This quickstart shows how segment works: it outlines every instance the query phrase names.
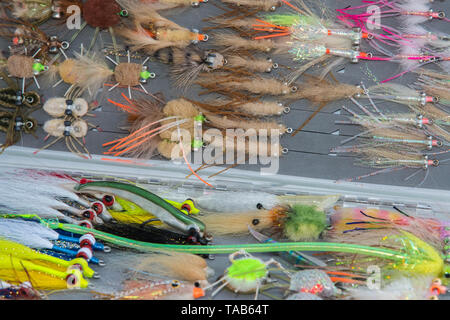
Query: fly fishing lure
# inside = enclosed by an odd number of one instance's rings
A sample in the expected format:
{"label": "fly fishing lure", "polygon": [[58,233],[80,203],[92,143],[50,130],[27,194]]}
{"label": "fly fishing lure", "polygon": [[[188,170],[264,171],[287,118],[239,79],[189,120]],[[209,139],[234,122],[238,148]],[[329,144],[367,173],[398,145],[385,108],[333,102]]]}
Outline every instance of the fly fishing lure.
{"label": "fly fishing lure", "polygon": [[136,269],[141,271],[160,275],[166,277],[175,277],[178,279],[188,281],[198,281],[202,283],[206,283],[209,277],[214,274],[214,269],[209,268],[204,258],[196,255],[181,253],[176,253],[167,251],[159,254],[143,255],[145,256],[140,255],[139,258]]}
{"label": "fly fishing lure", "polygon": [[200,239],[205,238],[205,225],[196,218],[186,215],[176,208],[156,195],[146,190],[134,185],[117,182],[95,181],[97,182],[89,182],[75,186],[74,190],[80,192],[106,193],[118,196],[127,200],[131,201],[140,207],[156,216],[161,221],[167,225],[189,235],[196,235]]}
{"label": "fly fishing lure", "polygon": [[151,54],[161,49],[168,47],[186,48],[190,43],[196,43],[199,41],[208,41],[209,37],[205,34],[201,34],[196,30],[192,31],[180,26],[174,22],[163,17],[150,6],[144,3],[131,0],[120,0],[119,2],[128,12],[131,19],[132,27],[119,27],[117,30],[118,34],[130,45],[132,50],[135,51],[143,49]]}
{"label": "fly fishing lure", "polygon": [[261,288],[269,279],[269,266],[274,265],[279,270],[286,274],[289,274],[280,263],[273,259],[271,259],[265,262],[259,258],[255,257],[243,250],[241,250],[229,255],[229,259],[231,264],[225,271],[224,275],[216,282],[206,287],[205,290],[211,289],[220,284],[220,286],[210,295],[213,297],[225,287],[236,293],[245,293],[243,294],[255,293],[255,300],[257,300]]}
{"label": "fly fishing lure", "polygon": [[[152,253],[141,253],[122,251],[113,256],[108,260],[110,264],[117,266],[127,272],[130,271],[132,275],[136,276],[143,275],[156,276],[160,278],[175,279],[192,282],[199,282],[202,284],[207,283],[208,278],[214,274],[214,270],[208,267],[206,260],[200,256],[191,254],[167,251],[156,252]],[[128,262],[124,264],[125,260]]]}
{"label": "fly fishing lure", "polygon": [[20,89],[21,95],[25,92],[25,83],[27,79],[33,79],[37,87],[40,89],[40,85],[36,77],[48,70],[48,66],[44,66],[39,59],[36,59],[32,56],[18,54],[16,55],[11,55],[7,60],[6,64],[0,65],[0,69],[2,69],[2,73],[6,70],[9,76],[18,78],[22,80],[22,85]]}
{"label": "fly fishing lure", "polygon": [[326,17],[320,17],[314,14],[307,8],[304,14],[295,13],[277,14],[267,14],[260,19],[256,19],[252,29],[258,31],[269,33],[265,35],[255,37],[255,40],[282,37],[289,35],[294,40],[310,42],[322,41],[328,45],[334,46],[334,47],[343,45],[338,43],[351,41],[352,46],[359,46],[363,39],[371,39],[370,35],[358,28],[350,29],[344,29]]}
{"label": "fly fishing lure", "polygon": [[49,62],[50,58],[49,54],[55,54],[59,52],[63,52],[68,49],[70,45],[69,42],[62,41],[56,36],[50,36],[29,22],[3,17],[3,22],[0,26],[0,36],[12,42],[9,48],[11,55],[25,54],[26,55],[31,54],[43,63]]}
{"label": "fly fishing lure", "polygon": [[364,127],[365,131],[357,135],[358,139],[361,141],[361,145],[355,145],[347,147],[339,147],[333,150],[339,150],[339,152],[343,152],[347,148],[352,150],[356,150],[361,147],[366,148],[374,148],[381,147],[386,150],[391,149],[396,150],[398,145],[411,147],[410,152],[413,148],[417,149],[417,153],[424,149],[431,150],[434,148],[439,148],[449,143],[436,139],[434,137],[419,129],[414,127],[405,127],[391,124],[378,125],[371,123],[364,122],[360,124]]}
{"label": "fly fishing lure", "polygon": [[19,108],[15,111],[0,111],[0,131],[6,133],[6,138],[5,142],[0,145],[0,153],[3,153],[5,149],[19,142],[21,138],[22,133],[29,134],[34,134],[37,129],[37,121],[28,115],[29,112],[24,112]]}
{"label": "fly fishing lure", "polygon": [[[379,232],[372,232],[368,234],[362,232],[358,235],[350,233],[342,234],[340,239],[335,239],[340,242],[348,243],[347,240],[357,242],[356,238],[360,239],[360,244],[365,245],[370,243],[384,247],[394,248],[397,251],[400,247],[403,252],[411,252],[411,250],[421,250],[415,258],[422,259],[420,256],[426,259],[420,263],[410,261],[406,264],[388,263],[385,261],[380,264],[376,263],[377,265],[381,266],[383,279],[394,279],[404,272],[412,277],[421,276],[427,276],[434,277],[439,276],[440,272],[444,266],[441,253],[432,246],[422,240],[407,232],[400,230],[397,234],[391,230],[386,232],[380,229]],[[375,263],[372,259],[365,261],[359,261],[355,259],[350,263],[361,266]],[[344,260],[340,259],[345,264],[349,263]]]}
{"label": "fly fishing lure", "polygon": [[278,64],[273,62],[272,58],[248,57],[243,57],[239,55],[225,55],[226,63],[224,68],[222,69],[236,73],[246,73],[246,71],[264,73],[269,73],[273,70],[279,68]]}
{"label": "fly fishing lure", "polygon": [[76,98],[72,100],[64,98],[58,98],[54,97],[56,98],[51,98],[45,102],[43,108],[46,113],[53,117],[73,116],[77,118],[80,118],[88,114],[90,107],[88,103],[85,99],[81,98]]}
{"label": "fly fishing lure", "polygon": [[[225,63],[225,60],[222,54],[212,50],[203,50],[192,44],[182,48],[174,46],[161,48],[157,50],[153,50],[144,46],[142,52],[144,52],[156,60],[171,66],[171,75],[177,87],[183,88],[185,89],[190,86],[199,74],[203,72],[208,72],[223,67]],[[120,56],[120,52],[115,48],[111,49],[106,49],[107,53]]]}
{"label": "fly fishing lure", "polygon": [[[88,0],[83,2],[82,11],[82,15],[84,22],[78,30],[73,35],[69,43],[71,43],[85,30],[88,25],[95,29],[86,53],[87,55],[94,47],[101,30],[108,30],[111,36],[114,48],[117,46],[117,41],[115,35],[114,28],[121,23],[122,18],[126,18],[128,16],[128,12],[120,7],[118,3],[114,0]],[[118,58],[116,57],[117,61],[115,62],[119,63]]]}
{"label": "fly fishing lure", "polygon": [[[216,73],[212,74],[203,74],[196,83],[207,90],[206,93],[219,93],[233,97],[235,96],[240,97],[244,97],[243,94],[248,93],[261,96],[267,95],[276,96],[286,96],[290,93],[297,92],[298,87],[274,78],[255,76],[247,78],[238,77],[237,75],[222,73],[223,74]],[[221,79],[220,81],[216,81],[217,77]]]}
{"label": "fly fishing lure", "polygon": [[419,278],[409,278],[403,277],[393,281],[382,288],[375,290],[362,287],[354,288],[348,288],[346,294],[353,299],[360,300],[435,300],[439,299],[439,295],[447,293],[447,288],[443,286],[440,279],[433,279],[429,277]]}
{"label": "fly fishing lure", "polygon": [[282,1],[278,0],[254,0],[256,1],[248,0],[222,0],[223,3],[234,5],[239,7],[244,6],[242,7],[247,7],[253,9],[267,11],[275,11],[277,8],[282,6]]}
{"label": "fly fishing lure", "polygon": [[200,298],[205,295],[204,291],[201,287],[200,283],[196,282],[192,283],[185,282],[181,282],[177,280],[159,280],[137,279],[135,280],[131,279],[129,280],[125,280],[123,284],[123,290],[112,294],[101,294],[103,297],[114,300],[192,300]]}
{"label": "fly fishing lure", "polygon": [[[44,131],[48,134],[47,138],[51,136],[56,138],[51,142],[40,149],[35,151],[34,155],[42,150],[47,149],[58,142],[64,139],[67,149],[71,152],[78,155],[84,159],[88,159],[91,157],[89,151],[86,147],[84,143],[80,142],[80,139],[84,139],[88,132],[89,124],[84,120],[69,116],[67,116],[64,118],[48,120],[44,125]],[[84,156],[85,152],[88,156]],[[81,150],[79,149],[81,146]]]}
{"label": "fly fishing lure", "polygon": [[88,266],[87,261],[81,258],[76,258],[70,261],[67,261],[60,259],[44,254],[38,252],[18,243],[10,241],[4,240],[0,240],[2,246],[0,250],[0,255],[8,257],[13,257],[17,259],[29,261],[36,265],[47,267],[63,272],[72,269],[80,270],[85,277],[92,278],[96,273]]}
{"label": "fly fishing lure", "polygon": [[241,112],[257,117],[270,116],[278,116],[283,114],[287,114],[290,112],[290,108],[285,106],[280,102],[265,100],[253,99],[255,100],[227,99],[220,99],[209,100],[202,102],[190,100],[195,104],[199,106],[204,110],[225,115],[229,115]]}
{"label": "fly fishing lure", "polygon": [[0,207],[2,211],[13,215],[30,214],[34,214],[43,218],[58,219],[72,223],[83,223],[61,212],[62,211],[84,219],[86,214],[84,210],[78,209],[67,204],[64,200],[68,200],[83,205],[86,209],[91,206],[72,191],[65,188],[63,184],[72,183],[74,181],[66,177],[53,175],[43,174],[31,171],[21,171],[15,172],[5,169],[0,172],[0,179],[5,186],[9,186],[4,191],[0,197]]}
{"label": "fly fishing lure", "polygon": [[139,241],[156,243],[173,244],[201,244],[195,235],[186,235],[166,230],[154,227],[145,223],[141,224],[105,223],[94,227],[98,230]]}
{"label": "fly fishing lure", "polygon": [[56,245],[49,240],[56,240],[60,238],[57,232],[47,228],[39,223],[12,219],[0,219],[0,237],[28,246],[28,247],[44,251],[44,253],[53,255],[57,253],[63,254],[71,259],[80,257],[86,259],[86,261],[99,265],[104,266],[104,262],[93,256],[92,249],[86,246],[82,247],[78,251],[65,247],[64,244]]}
{"label": "fly fishing lure", "polygon": [[42,299],[42,295],[35,289],[32,286],[28,281],[20,284],[21,285],[12,285],[4,281],[0,281],[0,300],[35,300]]}
{"label": "fly fishing lure", "polygon": [[[37,92],[31,91],[22,93],[18,89],[16,85],[12,87],[2,88],[0,90],[0,107],[10,109],[14,109],[22,107],[26,108],[31,109],[38,107],[40,103],[40,96]],[[0,71],[0,75],[2,74]]]}
{"label": "fly fishing lure", "polygon": [[37,264],[25,259],[21,259],[8,255],[0,254],[0,277],[6,281],[14,285],[19,285],[25,282],[30,282],[35,289],[40,290],[54,290],[71,289],[86,288],[89,282],[85,279],[79,269],[59,270],[46,266]]}
{"label": "fly fishing lure", "polygon": [[[368,97],[378,114],[375,116],[353,98],[350,99],[365,112],[367,116],[361,116],[350,110],[344,107],[344,109],[351,113],[354,117],[350,124],[358,124],[363,126],[366,130],[361,133],[344,140],[342,144],[363,136],[370,137],[372,142],[346,147],[336,147],[331,150],[332,153],[355,153],[361,157],[355,163],[359,165],[372,167],[382,169],[375,172],[355,178],[359,179],[384,173],[402,170],[408,168],[423,168],[426,172],[425,176],[420,185],[424,183],[429,173],[428,169],[432,167],[437,167],[440,163],[438,159],[431,159],[437,154],[442,152],[428,154],[422,150],[426,148],[429,150],[436,147],[442,147],[448,144],[448,133],[439,124],[434,124],[433,120],[425,117],[420,114],[402,114],[386,116],[382,114],[373,102],[370,97]],[[407,180],[422,170],[420,170],[407,178]]]}
{"label": "fly fishing lure", "polygon": [[[104,206],[98,206],[95,210],[97,214],[101,214],[103,210],[107,210],[108,212],[114,220],[127,224],[139,224],[158,225],[162,225],[162,222],[160,221],[153,215],[132,202],[122,198],[109,194],[88,194],[101,201]],[[163,199],[167,202],[174,206],[174,207],[187,214],[198,214],[199,212],[192,200],[188,199],[181,203],[180,203],[166,199]]]}
{"label": "fly fishing lure", "polygon": [[[332,228],[327,233],[328,239],[345,239],[345,242],[361,243],[360,241],[368,242],[371,237],[374,241],[378,232],[384,233],[389,232],[395,233],[399,230],[407,231],[436,248],[436,250],[443,251],[446,244],[444,229],[449,222],[426,217],[415,216],[409,215],[398,209],[397,211],[385,210],[366,208],[338,208],[330,217]],[[352,235],[356,235],[355,239]]]}
{"label": "fly fishing lure", "polygon": [[107,80],[113,77],[117,83],[108,90],[111,91],[120,85],[128,88],[129,95],[131,98],[131,88],[133,87],[140,86],[147,94],[148,92],[143,85],[143,84],[147,83],[148,79],[156,77],[155,73],[149,72],[148,67],[144,65],[148,60],[147,58],[142,64],[132,63],[129,51],[127,51],[128,62],[119,63],[107,56],[105,57],[112,62],[115,66],[114,70],[111,70],[103,59],[98,55],[100,54],[84,55],[76,54],[76,59],[71,67],[70,75],[76,75],[74,79],[72,79],[72,86],[79,87],[83,92],[87,90],[91,93],[91,97],[102,87]]}
{"label": "fly fishing lure", "polygon": [[445,11],[434,12],[430,7],[430,1],[426,0],[412,1],[414,0],[403,0],[389,1],[381,0],[379,1],[369,1],[368,4],[356,7],[348,7],[344,9],[338,9],[337,11],[343,15],[340,19],[351,19],[366,23],[370,20],[368,18],[374,14],[373,12],[369,12],[360,14],[351,14],[348,12],[357,9],[364,9],[373,5],[379,5],[380,9],[387,9],[378,13],[382,17],[396,17],[401,16],[404,24],[407,25],[413,25],[422,23],[428,20],[438,19],[441,20],[445,19]]}
{"label": "fly fishing lure", "polygon": [[420,185],[426,180],[430,168],[438,167],[441,162],[437,159],[425,155],[417,154],[414,149],[412,150],[406,147],[398,145],[395,151],[380,147],[375,148],[371,147],[363,148],[350,148],[342,150],[338,148],[331,150],[331,152],[351,152],[359,154],[362,158],[355,161],[356,165],[367,167],[377,168],[378,170],[367,175],[361,176],[349,180],[360,179],[371,176],[411,168],[420,170],[415,172],[414,175],[422,171],[425,171],[425,176]]}
{"label": "fly fishing lure", "polygon": [[[78,155],[83,158],[87,159],[90,154],[85,144],[84,138],[88,134],[89,127],[96,128],[98,127],[83,119],[84,116],[90,115],[88,112],[95,108],[95,103],[90,104],[84,99],[80,97],[85,89],[71,85],[64,98],[51,98],[44,104],[43,108],[46,113],[54,118],[46,121],[43,128],[47,135],[43,140],[47,140],[52,135],[55,139],[40,149],[34,152],[35,154],[54,145],[58,142],[64,139],[67,149],[73,153]],[[85,152],[88,156],[84,156]]]}
{"label": "fly fishing lure", "polygon": [[191,6],[195,8],[199,7],[201,2],[202,3],[206,3],[209,1],[207,0],[200,0],[196,1],[188,0],[143,0],[144,3],[150,6],[152,6],[153,9],[157,11],[170,9],[178,7],[184,7]]}
{"label": "fly fishing lure", "polygon": [[[352,26],[357,26],[370,33],[373,27],[383,30],[386,34],[374,35],[375,39],[384,44],[400,47],[400,53],[396,54],[387,49],[380,46],[375,43],[371,43],[373,47],[388,57],[366,57],[370,60],[389,61],[396,61],[401,63],[405,71],[390,78],[383,81],[383,83],[390,81],[426,64],[436,62],[441,62],[446,65],[449,57],[446,57],[445,49],[439,48],[440,45],[449,46],[442,43],[438,43],[439,40],[445,40],[445,38],[436,37],[436,44],[434,48],[432,44],[427,47],[423,41],[428,35],[419,27],[414,26],[430,19],[441,19],[447,21],[444,12],[434,12],[429,9],[429,1],[399,1],[389,2],[383,1],[375,2],[375,1],[370,4],[354,8],[337,9],[342,15],[337,18]],[[400,31],[394,28],[378,24],[371,17],[375,12],[371,12],[358,14],[350,14],[349,11],[356,9],[365,8],[372,5],[377,5],[388,10],[377,13],[383,16],[393,16],[398,15],[402,17],[405,31]]]}
{"label": "fly fishing lure", "polygon": [[224,194],[222,191],[212,190],[206,194],[202,193],[198,194],[184,193],[178,190],[175,193],[173,190],[162,188],[153,191],[166,195],[164,196],[177,201],[181,201],[187,197],[191,197],[195,203],[196,207],[202,212],[213,212],[220,213],[226,208],[229,213],[238,213],[248,211],[264,209],[269,210],[278,206],[287,206],[296,204],[303,205],[313,205],[322,211],[331,207],[339,200],[340,195],[276,195],[264,192],[248,191],[244,196],[238,197],[241,193],[237,191],[228,191]]}
{"label": "fly fishing lure", "polygon": [[[123,105],[110,100],[110,102],[131,113],[131,115],[135,114],[137,118],[133,127],[134,131],[127,137],[115,140],[105,144],[102,146],[108,146],[114,144],[106,153],[118,156],[126,153],[146,156],[151,155],[153,150],[157,149],[164,157],[171,158],[174,156],[179,157],[181,147],[179,143],[181,138],[177,131],[178,127],[183,129],[190,133],[190,139],[194,138],[194,145],[203,145],[202,137],[195,141],[194,126],[197,122],[201,123],[205,123],[208,127],[223,130],[230,128],[234,128],[251,129],[256,130],[256,134],[263,130],[267,130],[262,134],[267,134],[272,130],[279,130],[280,134],[288,130],[282,125],[273,121],[252,120],[253,116],[245,117],[224,117],[218,112],[214,113],[203,108],[208,106],[200,104],[196,104],[185,99],[177,99],[168,102],[162,109],[162,104],[158,102],[142,101],[130,101],[130,106]],[[192,141],[184,141],[182,147],[187,154],[191,149],[191,145]],[[156,140],[152,138],[158,136],[163,140]]]}
{"label": "fly fishing lure", "polygon": [[445,73],[428,70],[420,69],[416,71],[419,74],[419,78],[416,83],[415,87],[416,86],[433,95],[439,98],[437,102],[442,105],[446,105],[450,104],[450,86],[449,88],[450,77]]}
{"label": "fly fishing lure", "polygon": [[342,290],[338,289],[335,285],[334,282],[325,271],[316,269],[312,269],[310,270],[304,270],[295,272],[294,274],[290,276],[289,289],[287,289],[293,293],[307,293],[314,294],[323,298],[331,298],[339,296],[342,294]]}
{"label": "fly fishing lure", "polygon": [[270,39],[264,39],[256,41],[251,39],[245,38],[233,33],[218,33],[212,35],[214,45],[224,48],[220,51],[225,53],[229,52],[236,53],[236,54],[255,51],[255,52],[266,53],[272,52],[271,53],[275,54],[282,51],[283,47],[287,47],[282,43],[280,44]]}
{"label": "fly fishing lure", "polygon": [[325,213],[313,206],[293,204],[295,205],[285,207],[279,206],[269,209],[263,209],[246,212],[234,213],[210,213],[199,217],[205,224],[210,232],[215,235],[238,234],[247,233],[249,225],[258,230],[268,229],[272,228],[275,232],[279,232],[291,240],[296,241],[305,241],[317,239],[327,226],[327,221]]}
{"label": "fly fishing lure", "polygon": [[[134,241],[101,232],[96,230],[91,230],[95,237],[104,241],[109,242],[121,247],[132,248],[144,252],[152,252],[164,250],[179,252],[201,254],[229,254],[240,250],[244,250],[251,253],[256,252],[309,251],[331,252],[338,253],[347,253],[353,256],[356,254],[369,257],[369,260],[380,259],[384,262],[383,266],[388,270],[393,270],[398,273],[404,273],[417,276],[424,275],[429,275],[435,277],[446,278],[450,277],[450,269],[444,262],[442,256],[431,246],[409,233],[401,231],[399,236],[388,237],[396,243],[399,249],[394,249],[382,247],[378,245],[374,247],[354,244],[318,242],[282,243],[234,245],[216,245],[200,246],[182,245],[184,246],[155,244]],[[70,225],[49,221],[45,223],[54,230],[54,228],[76,233],[84,233],[86,229],[76,225]],[[384,237],[383,243],[387,243],[388,238]],[[348,260],[347,265],[352,264]]]}
{"label": "fly fishing lure", "polygon": [[78,8],[82,8],[82,1],[78,0],[43,0],[39,1],[25,0],[12,0],[10,10],[15,18],[30,22],[36,25],[39,25],[51,19],[66,20],[68,17],[68,9],[72,6],[77,6]]}
{"label": "fly fishing lure", "polygon": [[303,84],[297,85],[297,89],[295,93],[292,93],[284,97],[288,100],[297,100],[306,99],[315,104],[321,105],[322,104],[327,104],[331,102],[346,99],[350,97],[361,95],[364,91],[361,87],[342,83],[333,83],[326,79],[321,79],[312,75],[308,75],[305,82]]}
{"label": "fly fishing lure", "polygon": [[[367,108],[363,106],[352,97],[349,99],[364,112],[368,116],[361,116],[346,108],[345,109],[353,115],[350,124],[359,124],[370,129],[361,134],[364,135],[373,131],[383,128],[396,130],[398,137],[402,135],[401,131],[405,131],[405,138],[411,130],[415,130],[417,135],[417,130],[420,129],[419,135],[425,135],[433,137],[438,137],[444,141],[439,142],[431,139],[429,147],[442,146],[448,143],[449,134],[442,126],[447,125],[448,114],[444,111],[439,109],[436,105],[439,102],[440,98],[436,96],[430,96],[425,93],[418,93],[411,89],[395,84],[382,84],[366,89],[362,83],[364,90],[364,96],[357,94],[354,98],[368,98],[376,114],[372,114]],[[387,116],[381,112],[374,102],[375,99],[381,99],[407,105],[416,114],[391,114]],[[344,141],[347,142],[361,135],[358,135]],[[424,144],[423,140],[418,144]],[[344,124],[348,124],[344,122],[338,122]]]}
{"label": "fly fishing lure", "polygon": [[9,109],[6,111],[0,110],[0,130],[6,134],[6,141],[0,145],[0,154],[7,148],[15,144],[20,141],[22,133],[30,134],[34,135],[37,129],[37,121],[29,115],[37,109],[41,101],[39,94],[33,91],[29,92],[20,91],[16,83],[10,79],[8,77],[4,72],[0,70],[0,75],[8,85],[9,87],[0,89],[0,109],[2,108]]}

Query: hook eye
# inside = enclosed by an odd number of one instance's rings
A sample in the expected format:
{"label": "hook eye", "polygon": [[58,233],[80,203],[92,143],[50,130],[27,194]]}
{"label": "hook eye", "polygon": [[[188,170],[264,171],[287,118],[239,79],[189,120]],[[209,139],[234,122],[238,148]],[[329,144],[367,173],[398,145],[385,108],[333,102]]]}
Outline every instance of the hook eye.
{"label": "hook eye", "polygon": [[293,132],[293,128],[287,128],[286,131],[286,133],[291,134]]}
{"label": "hook eye", "polygon": [[70,46],[69,42],[65,41],[61,42],[61,47],[62,49],[67,50]]}
{"label": "hook eye", "polygon": [[288,154],[289,151],[288,148],[283,148],[282,151],[283,154]]}
{"label": "hook eye", "polygon": [[284,108],[283,112],[286,114],[287,114],[291,111],[290,106],[289,108],[288,106]]}
{"label": "hook eye", "polygon": [[202,41],[205,42],[207,42],[209,40],[209,36],[206,34],[204,34],[203,37]]}
{"label": "hook eye", "polygon": [[298,87],[297,86],[293,86],[292,88],[291,86],[291,92],[294,93],[298,91]]}

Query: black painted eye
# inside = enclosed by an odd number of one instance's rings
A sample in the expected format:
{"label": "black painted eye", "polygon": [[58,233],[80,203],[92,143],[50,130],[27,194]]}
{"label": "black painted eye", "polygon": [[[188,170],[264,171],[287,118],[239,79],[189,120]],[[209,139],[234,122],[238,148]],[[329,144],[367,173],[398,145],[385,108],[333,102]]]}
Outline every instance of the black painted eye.
{"label": "black painted eye", "polygon": [[450,278],[450,273],[446,273],[444,274],[445,278]]}
{"label": "black painted eye", "polygon": [[176,280],[174,280],[171,284],[172,287],[175,288],[179,287],[180,286],[180,282]]}
{"label": "black painted eye", "polygon": [[261,222],[260,221],[259,219],[253,219],[252,222],[252,224],[256,226],[257,225]]}
{"label": "black painted eye", "polygon": [[195,282],[194,285],[194,286],[198,288],[199,286],[200,288],[200,283],[199,282]]}
{"label": "black painted eye", "polygon": [[256,206],[257,209],[260,210],[264,207],[263,206],[261,203],[258,203]]}

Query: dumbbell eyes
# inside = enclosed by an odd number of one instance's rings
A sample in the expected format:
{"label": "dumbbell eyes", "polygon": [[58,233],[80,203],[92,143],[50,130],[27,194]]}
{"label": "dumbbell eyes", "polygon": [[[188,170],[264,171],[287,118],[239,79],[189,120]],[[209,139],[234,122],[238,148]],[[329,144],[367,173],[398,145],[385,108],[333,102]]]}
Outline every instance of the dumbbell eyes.
{"label": "dumbbell eyes", "polygon": [[115,201],[114,197],[109,195],[105,195],[102,200],[102,202],[103,202],[105,206],[109,207],[113,205]]}

